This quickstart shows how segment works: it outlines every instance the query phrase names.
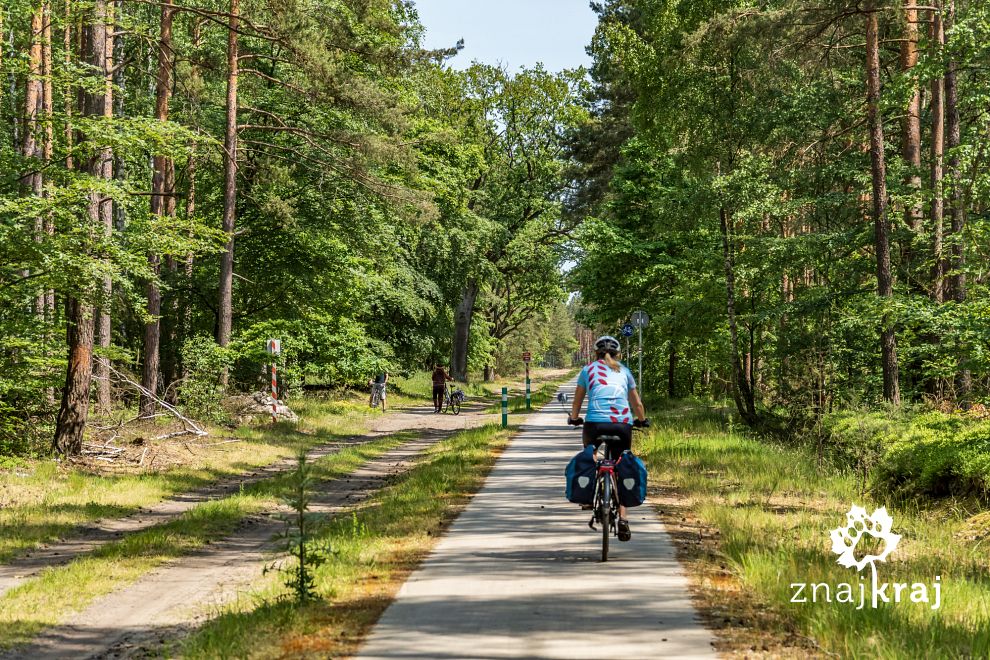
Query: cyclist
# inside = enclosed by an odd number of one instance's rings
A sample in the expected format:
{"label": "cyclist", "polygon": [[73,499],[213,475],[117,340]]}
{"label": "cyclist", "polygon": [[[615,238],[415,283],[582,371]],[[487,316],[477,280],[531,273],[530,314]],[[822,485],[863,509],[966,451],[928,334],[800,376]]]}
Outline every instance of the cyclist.
{"label": "cyclist", "polygon": [[[582,369],[580,373],[568,422],[573,425],[584,424],[583,437],[584,446],[594,443],[596,447],[602,443],[597,441],[600,436],[609,435],[619,437],[619,442],[611,442],[608,446],[608,459],[617,460],[625,449],[631,449],[633,417],[637,426],[649,426],[648,420],[631,371],[618,361],[620,347],[619,340],[607,335],[599,338],[595,344],[596,360]],[[617,532],[620,541],[630,541],[631,533],[626,513],[626,507],[620,506]],[[579,416],[584,397],[588,396],[587,417],[584,421]]]}
{"label": "cyclist", "polygon": [[376,376],[372,383],[372,391],[369,405],[371,405],[374,399],[377,390],[383,413],[386,409],[386,385],[390,376],[387,371],[381,371]]}
{"label": "cyclist", "polygon": [[447,381],[453,381],[453,379],[447,372],[443,366],[435,365],[432,374],[432,391],[434,407],[434,413],[441,413],[443,406]]}

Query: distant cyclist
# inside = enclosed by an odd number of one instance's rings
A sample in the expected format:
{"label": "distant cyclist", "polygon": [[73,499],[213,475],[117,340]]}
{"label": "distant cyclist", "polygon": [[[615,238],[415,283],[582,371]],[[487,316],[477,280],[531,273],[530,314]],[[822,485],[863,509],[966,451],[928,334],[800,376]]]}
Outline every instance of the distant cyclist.
{"label": "distant cyclist", "polygon": [[373,406],[375,401],[376,393],[381,405],[383,413],[386,411],[386,406],[387,384],[389,379],[389,375],[387,371],[380,371],[372,382],[372,390],[369,405]]}
{"label": "distant cyclist", "polygon": [[[631,371],[618,361],[620,345],[616,338],[605,335],[595,342],[596,360],[582,369],[580,373],[568,422],[573,425],[584,424],[583,437],[584,446],[590,444],[601,445],[597,440],[602,435],[616,436],[620,441],[609,443],[607,458],[617,460],[624,450],[631,449],[633,424],[640,426],[649,426],[648,420]],[[618,537],[621,542],[630,540],[631,532],[626,514],[626,507],[620,505],[618,527]],[[579,418],[581,407],[586,395],[588,399],[586,419]]]}
{"label": "distant cyclist", "polygon": [[435,365],[432,375],[432,391],[434,407],[434,413],[439,413],[442,411],[446,389],[446,383],[454,380],[447,372],[445,368],[439,365]]}

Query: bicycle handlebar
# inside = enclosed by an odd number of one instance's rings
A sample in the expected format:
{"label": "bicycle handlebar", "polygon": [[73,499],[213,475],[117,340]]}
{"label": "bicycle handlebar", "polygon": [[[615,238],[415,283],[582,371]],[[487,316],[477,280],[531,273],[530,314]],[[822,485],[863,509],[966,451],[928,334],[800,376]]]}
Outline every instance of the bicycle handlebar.
{"label": "bicycle handlebar", "polygon": [[[634,420],[632,425],[634,430],[642,430],[651,426],[650,420],[648,418],[643,420]],[[584,418],[579,417],[577,418],[568,418],[568,425],[576,427],[581,427],[585,422]]]}

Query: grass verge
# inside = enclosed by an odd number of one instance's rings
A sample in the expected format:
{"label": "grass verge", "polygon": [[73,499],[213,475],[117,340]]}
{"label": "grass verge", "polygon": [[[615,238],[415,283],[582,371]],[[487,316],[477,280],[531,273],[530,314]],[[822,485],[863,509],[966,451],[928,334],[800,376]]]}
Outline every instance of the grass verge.
{"label": "grass verge", "polygon": [[[0,472],[0,562],[7,561],[32,549],[70,534],[74,528],[101,518],[122,517],[159,501],[295,455],[298,451],[365,432],[377,411],[370,412],[361,399],[352,396],[351,400],[330,402],[302,399],[292,404],[303,420],[297,424],[260,424],[240,428],[228,435],[241,441],[209,446],[215,439],[174,443],[187,456],[183,465],[162,470],[150,469],[142,472],[106,474],[48,460],[21,461],[11,469]],[[220,437],[225,432],[217,431],[213,434]]]}
{"label": "grass verge", "polygon": [[430,448],[416,466],[390,486],[359,505],[351,516],[340,516],[321,526],[315,542],[331,546],[333,559],[315,569],[315,586],[322,599],[305,605],[294,602],[278,579],[272,578],[254,594],[222,610],[182,644],[175,654],[192,658],[236,657],[266,658],[347,656],[355,651],[360,640],[390,602],[404,579],[430,550],[441,533],[481,484],[511,432],[492,425],[458,433]]}
{"label": "grass verge", "polygon": [[[45,628],[58,624],[71,614],[80,611],[101,596],[126,586],[163,563],[189,553],[209,542],[227,536],[249,515],[273,508],[287,485],[289,476],[282,475],[251,484],[237,495],[201,504],[173,520],[108,544],[64,566],[46,570],[36,579],[27,582],[0,597],[0,649],[27,642]],[[401,433],[347,448],[313,463],[313,476],[320,481],[346,476],[368,461],[412,438],[413,434]]]}
{"label": "grass verge", "polygon": [[[659,413],[653,431],[637,440],[637,449],[651,472],[652,494],[693,577],[708,623],[720,631],[720,651],[732,656],[765,657],[831,655],[853,658],[961,658],[990,656],[990,571],[987,560],[990,534],[973,522],[985,517],[972,502],[942,501],[928,506],[878,501],[862,493],[855,475],[818,466],[813,452],[768,444],[725,430],[720,418],[702,407],[681,406]],[[862,572],[840,566],[831,550],[830,530],[844,525],[852,503],[871,511],[884,504],[893,517],[893,531],[903,536],[887,563],[876,563],[880,582],[927,583],[930,603],[900,602],[870,607],[869,567]],[[824,602],[824,589],[818,591],[818,602],[792,603],[796,583],[831,584],[832,602]],[[856,594],[854,604],[837,602],[837,584],[851,583]],[[941,607],[932,610],[934,577],[941,577]],[[867,585],[867,605],[858,610],[860,583]]]}

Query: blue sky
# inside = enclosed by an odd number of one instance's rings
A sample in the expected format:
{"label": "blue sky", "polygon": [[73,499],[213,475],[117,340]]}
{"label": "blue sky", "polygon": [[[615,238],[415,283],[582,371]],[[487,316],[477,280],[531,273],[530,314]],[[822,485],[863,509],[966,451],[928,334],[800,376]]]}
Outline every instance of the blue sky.
{"label": "blue sky", "polygon": [[426,29],[425,46],[431,48],[450,47],[460,38],[465,38],[465,49],[450,63],[457,68],[465,68],[473,59],[492,65],[502,64],[512,70],[542,62],[548,70],[554,71],[591,64],[583,48],[591,41],[597,19],[589,6],[588,0],[415,0],[422,23]]}

